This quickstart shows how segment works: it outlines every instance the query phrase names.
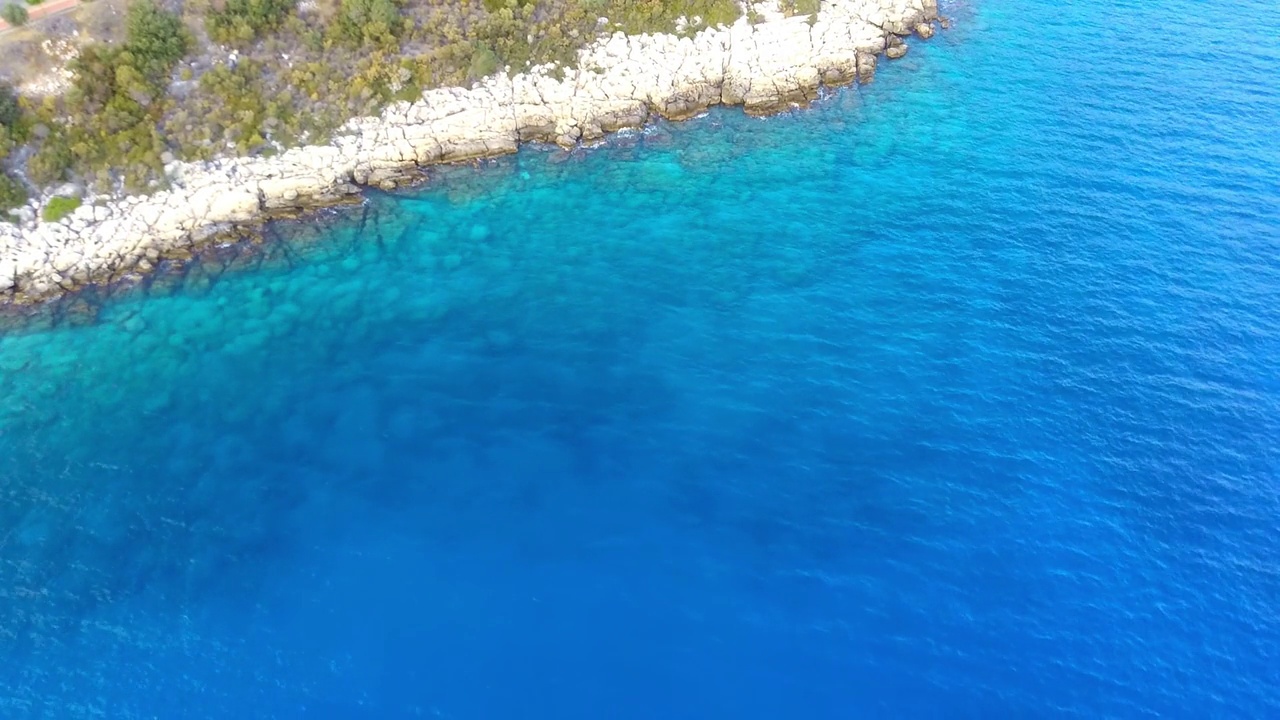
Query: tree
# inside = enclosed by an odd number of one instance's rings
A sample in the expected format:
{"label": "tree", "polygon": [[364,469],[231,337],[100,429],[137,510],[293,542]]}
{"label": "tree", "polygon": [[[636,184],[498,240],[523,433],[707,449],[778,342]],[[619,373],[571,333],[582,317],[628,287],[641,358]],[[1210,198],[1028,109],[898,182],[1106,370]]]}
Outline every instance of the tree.
{"label": "tree", "polygon": [[339,17],[330,32],[336,32],[340,38],[353,45],[362,45],[393,47],[403,26],[401,12],[396,0],[341,0]]}
{"label": "tree", "polygon": [[98,43],[86,45],[70,66],[73,73],[72,86],[59,109],[50,108],[39,116],[48,130],[27,162],[28,177],[37,185],[46,186],[73,174],[102,183],[118,179],[130,190],[141,189],[163,169],[162,155],[166,149],[159,137],[158,125],[166,106],[167,88],[175,66],[191,46],[192,38],[179,16],[160,9],[153,0],[136,0],[129,5],[126,20],[126,40],[121,46]]}
{"label": "tree", "polygon": [[2,8],[0,8],[0,19],[2,19],[10,25],[16,27],[24,25],[29,20],[29,14],[25,7],[15,4],[7,4]]}
{"label": "tree", "polygon": [[26,202],[27,198],[26,188],[16,179],[0,170],[0,221],[10,220],[7,211],[20,206]]}
{"label": "tree", "polygon": [[22,116],[22,110],[19,104],[17,95],[9,85],[0,82],[0,160],[4,160],[13,149],[25,139],[26,133],[25,125],[20,123]]}
{"label": "tree", "polygon": [[176,62],[185,55],[191,44],[191,36],[178,16],[160,9],[152,0],[143,0],[130,4],[126,20],[127,38],[125,49],[136,58],[138,69],[151,76],[155,81],[164,82],[158,77],[169,73]]}
{"label": "tree", "polygon": [[0,82],[0,126],[12,129],[16,126],[17,122],[21,115],[21,110],[16,92],[13,89],[10,85]]}
{"label": "tree", "polygon": [[206,17],[205,21],[207,30],[212,39],[221,43],[246,43],[267,32],[278,28],[294,7],[296,0],[227,0],[223,9],[211,11]]}

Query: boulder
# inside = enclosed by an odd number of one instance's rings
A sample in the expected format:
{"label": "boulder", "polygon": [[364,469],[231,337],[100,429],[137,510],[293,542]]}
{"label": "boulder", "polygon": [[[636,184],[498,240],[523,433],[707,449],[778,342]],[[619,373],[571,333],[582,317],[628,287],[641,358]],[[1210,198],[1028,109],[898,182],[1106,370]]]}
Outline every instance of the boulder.
{"label": "boulder", "polygon": [[68,182],[61,185],[54,189],[52,193],[55,196],[61,196],[71,198],[82,198],[84,194],[84,189],[80,184]]}
{"label": "boulder", "polygon": [[208,206],[208,211],[204,216],[211,222],[242,222],[255,219],[260,209],[258,193],[256,189],[238,188],[234,189],[226,189],[213,195]]}
{"label": "boulder", "polygon": [[869,84],[874,78],[878,60],[877,56],[868,52],[861,52],[857,54],[856,65],[857,80],[861,84]]}

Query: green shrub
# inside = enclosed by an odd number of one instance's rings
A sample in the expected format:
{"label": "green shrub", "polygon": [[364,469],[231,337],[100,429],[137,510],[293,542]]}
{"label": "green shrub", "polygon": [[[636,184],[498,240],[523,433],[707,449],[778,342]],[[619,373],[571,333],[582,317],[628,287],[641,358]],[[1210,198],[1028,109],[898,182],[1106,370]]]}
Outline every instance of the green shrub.
{"label": "green shrub", "polygon": [[168,108],[167,89],[174,66],[192,45],[190,35],[178,17],[157,7],[152,0],[139,0],[130,5],[126,18],[126,41],[120,46],[93,44],[85,46],[70,66],[73,73],[72,86],[61,105],[47,103],[39,109],[36,119],[50,129],[28,162],[28,175],[36,184],[45,185],[65,179],[71,170],[102,185],[121,178],[128,190],[142,190],[161,175],[163,164],[160,159],[167,146],[158,129]]}
{"label": "green shrub", "polygon": [[499,66],[498,57],[492,49],[485,45],[481,45],[475,49],[472,55],[469,67],[469,74],[471,78],[476,79],[484,78],[496,72]]}
{"label": "green shrub", "polygon": [[535,0],[483,0],[483,6],[488,12],[493,13],[498,11],[503,8],[515,9],[521,7],[532,6]]}
{"label": "green shrub", "polygon": [[786,16],[815,15],[819,10],[820,0],[782,0],[781,4],[781,8]]}
{"label": "green shrub", "polygon": [[220,11],[212,11],[206,17],[205,22],[210,38],[216,42],[229,44],[238,43],[247,43],[268,32],[278,29],[295,6],[295,0],[227,0],[225,8]]}
{"label": "green shrub", "polygon": [[631,34],[665,32],[673,32],[678,18],[683,17],[690,20],[695,17],[701,18],[701,24],[689,29],[694,30],[709,26],[732,24],[742,13],[741,7],[733,0],[612,0],[603,14],[621,25],[624,31]]}
{"label": "green shrub", "polygon": [[73,197],[55,196],[48,201],[42,211],[42,219],[46,222],[58,222],[74,211],[80,206],[82,202],[80,198]]}
{"label": "green shrub", "polygon": [[0,82],[0,125],[11,130],[15,128],[22,114],[17,94],[9,84]]}
{"label": "green shrub", "polygon": [[0,125],[0,161],[4,160],[14,148],[16,144],[12,137],[7,127]]}
{"label": "green shrub", "polygon": [[[218,146],[231,141],[242,153],[265,144],[263,124],[267,118],[269,110],[264,99],[260,79],[262,72],[260,64],[251,60],[244,60],[233,67],[219,66],[205,74],[200,81],[200,89],[209,102],[209,112],[200,121],[210,132],[210,140]],[[278,115],[282,115],[278,108],[272,108]]]}
{"label": "green shrub", "polygon": [[54,132],[42,142],[28,161],[27,172],[30,179],[38,185],[49,185],[64,180],[75,161],[65,134],[61,132]]}
{"label": "green shrub", "polygon": [[330,31],[337,41],[356,46],[364,45],[385,47],[389,49],[395,47],[397,39],[404,26],[404,20],[397,0],[341,0],[339,14]]}
{"label": "green shrub", "polygon": [[124,48],[137,62],[137,68],[149,76],[164,76],[170,72],[174,64],[186,54],[192,43],[191,36],[177,15],[164,11],[151,0],[138,0],[130,4],[126,19],[127,40]]}
{"label": "green shrub", "polygon": [[15,4],[7,4],[2,8],[0,8],[0,18],[13,27],[17,27],[25,25],[29,18],[29,14],[25,7]]}
{"label": "green shrub", "polygon": [[0,220],[11,220],[7,210],[23,205],[28,199],[26,188],[18,180],[3,172],[0,172]]}

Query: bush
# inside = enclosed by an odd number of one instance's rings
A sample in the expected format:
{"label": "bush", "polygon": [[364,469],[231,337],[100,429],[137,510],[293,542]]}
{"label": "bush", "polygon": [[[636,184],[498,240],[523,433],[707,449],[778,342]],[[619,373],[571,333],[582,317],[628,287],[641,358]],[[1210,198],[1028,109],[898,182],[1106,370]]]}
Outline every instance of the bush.
{"label": "bush", "polygon": [[212,11],[206,17],[205,22],[210,38],[216,42],[229,44],[238,43],[247,43],[264,34],[279,28],[295,5],[295,0],[227,0],[225,7],[219,11]]}
{"label": "bush", "polygon": [[81,204],[81,199],[75,197],[55,196],[49,200],[42,211],[42,219],[46,222],[58,222],[77,209]]}
{"label": "bush", "polygon": [[667,32],[674,32],[676,19],[682,17],[690,19],[696,16],[702,18],[702,24],[688,29],[694,30],[709,26],[731,24],[742,14],[741,7],[733,0],[612,0],[603,14],[621,25],[623,30],[629,34]]}
{"label": "bush", "polygon": [[0,82],[0,126],[13,130],[16,126],[22,114],[17,95],[10,85]]}
{"label": "bush", "polygon": [[404,24],[400,8],[395,0],[341,0],[339,15],[331,30],[337,40],[353,45],[368,45],[393,48]]}
{"label": "bush", "polygon": [[12,26],[17,27],[25,25],[29,18],[29,14],[25,7],[15,4],[7,4],[2,8],[0,8],[0,18]]}
{"label": "bush", "polygon": [[152,0],[140,0],[129,5],[126,21],[127,40],[123,49],[137,60],[137,68],[158,82],[171,71],[174,64],[186,54],[191,44],[191,36],[178,16],[160,9]]}
{"label": "bush", "polygon": [[210,131],[209,138],[219,147],[231,141],[239,151],[245,152],[265,144],[263,124],[267,117],[268,111],[260,85],[262,70],[260,64],[251,60],[243,60],[234,67],[218,66],[201,77],[200,86],[201,93],[210,99],[211,110],[202,120],[202,124]]}
{"label": "bush", "polygon": [[781,8],[786,16],[815,15],[819,10],[819,0],[782,0],[781,4]]}
{"label": "bush", "polygon": [[48,185],[64,180],[75,159],[72,154],[64,133],[54,132],[44,141],[28,161],[27,170],[28,175],[33,182],[39,185]]}
{"label": "bush", "polygon": [[0,172],[0,220],[11,220],[7,210],[21,206],[27,201],[27,195],[26,188],[16,179],[5,173]]}
{"label": "bush", "polygon": [[487,46],[481,45],[475,49],[472,55],[469,68],[469,74],[472,79],[480,79],[488,76],[496,72],[499,66],[499,61],[497,56],[493,50]]}
{"label": "bush", "polygon": [[28,175],[36,184],[45,185],[65,179],[71,169],[102,186],[116,179],[122,179],[127,189],[140,190],[159,177],[163,167],[160,157],[167,148],[158,127],[169,104],[165,95],[174,66],[192,44],[190,35],[178,17],[157,7],[152,0],[139,0],[130,5],[126,19],[127,40],[121,45],[90,44],[70,65],[73,74],[72,87],[61,106],[47,104],[38,110],[37,120],[50,129],[28,162]]}

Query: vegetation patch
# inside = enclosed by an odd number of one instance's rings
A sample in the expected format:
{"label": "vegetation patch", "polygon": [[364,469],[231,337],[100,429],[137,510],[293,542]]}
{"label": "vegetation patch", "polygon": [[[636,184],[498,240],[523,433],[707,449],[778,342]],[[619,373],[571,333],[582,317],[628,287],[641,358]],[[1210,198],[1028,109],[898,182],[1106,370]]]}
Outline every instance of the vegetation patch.
{"label": "vegetation patch", "polygon": [[191,45],[191,37],[177,16],[160,9],[150,0],[140,0],[130,6],[126,20],[127,40],[122,46],[95,44],[86,46],[72,65],[74,76],[72,90],[60,101],[49,101],[40,106],[36,115],[44,138],[27,166],[32,180],[45,186],[65,179],[72,172],[104,186],[110,186],[113,172],[119,174],[126,189],[144,190],[162,169],[161,155],[167,148],[158,128],[168,105],[167,88],[173,67]]}
{"label": "vegetation patch", "polygon": [[521,72],[536,64],[572,67],[579,50],[602,35],[618,31],[691,33],[709,26],[734,22],[742,12],[735,0],[307,0],[200,0],[186,4],[182,18],[161,8],[154,0],[133,0],[128,7],[122,41],[85,44],[71,66],[71,90],[61,97],[25,100],[28,134],[0,136],[0,145],[25,145],[25,178],[44,187],[73,178],[101,191],[143,192],[166,185],[165,166],[172,160],[205,160],[228,155],[268,155],[292,146],[325,142],[347,119],[378,114],[389,102],[417,100],[430,87],[462,86],[501,71]]}
{"label": "vegetation patch", "polygon": [[820,0],[781,0],[781,8],[786,15],[790,17],[807,15],[814,16],[819,12]]}
{"label": "vegetation patch", "polygon": [[618,24],[622,30],[628,33],[648,33],[673,32],[676,28],[678,19],[685,18],[687,32],[693,32],[707,27],[732,24],[741,14],[741,6],[730,0],[640,0],[632,2],[611,2],[615,15],[606,15]]}
{"label": "vegetation patch", "polygon": [[28,197],[26,188],[17,180],[4,172],[0,172],[0,221],[9,221],[14,218],[7,212],[26,203]]}
{"label": "vegetation patch", "polygon": [[5,171],[4,164],[9,154],[26,137],[26,128],[21,107],[17,95],[9,85],[0,82],[0,221],[11,219],[7,211],[25,204],[28,198],[27,190],[23,184]]}
{"label": "vegetation patch", "polygon": [[80,207],[82,203],[81,199],[76,197],[55,196],[49,200],[42,211],[42,219],[46,222],[58,222]]}
{"label": "vegetation patch", "polygon": [[0,19],[2,19],[11,26],[18,27],[25,25],[29,18],[29,14],[26,8],[21,5],[12,3],[6,3],[0,9]]}
{"label": "vegetation patch", "polygon": [[278,29],[295,6],[295,0],[224,0],[222,7],[212,9],[205,18],[205,27],[211,39],[219,43],[243,45],[271,31]]}

